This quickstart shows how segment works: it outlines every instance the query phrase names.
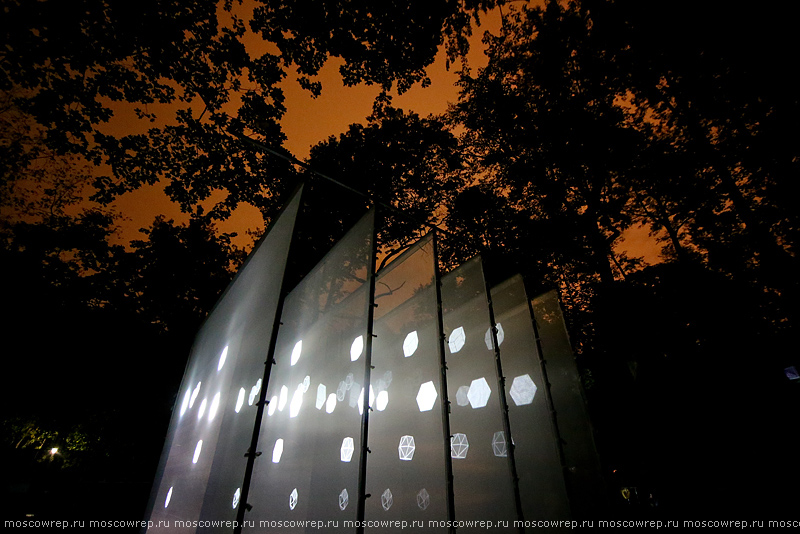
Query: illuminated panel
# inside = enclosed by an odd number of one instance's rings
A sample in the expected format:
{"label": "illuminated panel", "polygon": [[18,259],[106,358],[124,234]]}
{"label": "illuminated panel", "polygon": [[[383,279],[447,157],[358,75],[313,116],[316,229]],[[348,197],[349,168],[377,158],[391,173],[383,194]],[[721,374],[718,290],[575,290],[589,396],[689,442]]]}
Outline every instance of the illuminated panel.
{"label": "illuminated panel", "polygon": [[[510,423],[514,438],[516,467],[519,478],[520,495],[526,521],[550,518],[569,519],[568,500],[558,452],[556,435],[551,417],[535,334],[522,277],[518,275],[491,289],[495,320],[504,326],[504,341],[501,346],[501,358],[506,384]],[[504,435],[498,435],[495,444],[496,454],[503,451],[507,445]]]}
{"label": "illuminated panel", "polygon": [[392,520],[420,521],[424,528],[415,525],[414,531],[430,531],[428,520],[443,521],[447,519],[446,501],[445,447],[440,380],[440,369],[437,327],[437,304],[434,284],[434,261],[432,239],[429,235],[378,273],[376,280],[375,313],[371,384],[376,400],[369,417],[369,447],[371,452],[367,457],[366,492],[371,495],[365,506],[365,519],[369,521]]}
{"label": "illuminated panel", "polygon": [[[446,348],[448,397],[451,401],[450,428],[452,435],[451,452],[454,481],[455,515],[457,520],[502,520],[512,522],[517,518],[509,457],[494,454],[498,443],[496,433],[504,430],[494,352],[486,348],[485,335],[490,325],[488,302],[480,258],[475,258],[442,277],[442,299],[444,330],[447,340]],[[509,342],[510,335],[506,327],[503,349]],[[468,527],[463,527],[458,532],[478,532]]]}
{"label": "illuminated panel", "polygon": [[[373,214],[363,217],[285,299],[273,366],[267,388],[267,399],[273,399],[262,421],[257,451],[266,451],[255,460],[248,501],[254,507],[244,517],[255,529],[244,528],[245,532],[263,532],[258,527],[260,521],[332,520],[353,521],[356,517],[355,499],[358,493],[359,446],[361,433],[361,418],[357,405],[348,401],[359,396],[365,372],[364,342],[366,338],[369,306],[368,283],[368,263],[372,257]],[[280,459],[275,463],[270,454],[278,439],[282,440]],[[286,527],[281,532],[304,532],[304,527]],[[273,411],[275,401],[279,406]]]}
{"label": "illuminated panel", "polygon": [[275,221],[209,315],[198,334],[186,369],[151,495],[147,518],[155,523],[170,524],[169,532],[182,532],[175,524],[176,520],[195,522],[205,517],[220,520],[235,519],[236,511],[232,506],[233,496],[242,483],[246,464],[244,456],[254,427],[256,408],[239,401],[241,389],[250,391],[263,374],[263,360],[269,341],[300,198],[299,190]]}

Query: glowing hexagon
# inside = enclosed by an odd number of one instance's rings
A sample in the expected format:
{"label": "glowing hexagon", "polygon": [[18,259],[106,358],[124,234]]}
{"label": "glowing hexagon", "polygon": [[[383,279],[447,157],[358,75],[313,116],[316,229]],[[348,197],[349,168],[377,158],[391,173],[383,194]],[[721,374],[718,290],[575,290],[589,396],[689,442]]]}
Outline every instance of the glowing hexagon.
{"label": "glowing hexagon", "polygon": [[343,439],[340,451],[340,458],[342,462],[350,462],[352,458],[354,450],[354,442],[352,437],[347,437]]}
{"label": "glowing hexagon", "polygon": [[517,406],[531,404],[534,398],[537,388],[537,387],[528,373],[514,378],[510,391],[510,395]]}
{"label": "glowing hexagon", "polygon": [[403,352],[405,357],[409,357],[413,355],[418,347],[418,336],[417,331],[413,331],[406,335],[403,345]]}
{"label": "glowing hexagon", "polygon": [[201,384],[201,382],[198,382],[191,395],[191,397],[189,403],[189,408],[192,408],[196,398],[199,392]]}
{"label": "glowing hexagon", "polygon": [[268,413],[269,416],[272,416],[275,412],[277,408],[278,404],[278,398],[277,396],[273,396],[269,402]]}
{"label": "glowing hexagon", "polygon": [[196,446],[193,457],[192,462],[194,464],[198,463],[199,458],[202,448],[203,441],[199,440]]}
{"label": "glowing hexagon", "polygon": [[239,413],[244,403],[245,395],[246,397],[246,392],[245,388],[241,387],[239,391],[235,407],[235,413]]}
{"label": "glowing hexagon", "polygon": [[348,389],[345,381],[341,381],[337,389],[336,396],[338,401],[344,401],[347,389]]}
{"label": "glowing hexagon", "polygon": [[387,488],[381,495],[381,504],[384,510],[387,511],[390,509],[393,503],[393,499],[391,491]]}
{"label": "glowing hexagon", "polygon": [[357,361],[360,357],[363,351],[364,345],[364,340],[362,335],[355,338],[351,346],[350,351],[350,355],[351,361]]}
{"label": "glowing hexagon", "polygon": [[213,420],[218,410],[219,406],[221,393],[217,392],[212,400],[209,410],[208,420],[211,421]]}
{"label": "glowing hexagon", "polygon": [[421,412],[430,411],[434,405],[438,394],[432,381],[428,381],[420,386],[418,393],[416,397],[416,401]]}
{"label": "glowing hexagon", "polygon": [[494,455],[498,457],[507,457],[507,444],[503,430],[493,434],[492,444]]}
{"label": "glowing hexagon", "polygon": [[407,461],[412,461],[415,450],[415,444],[413,436],[409,435],[401,436],[400,442],[398,448],[399,456],[400,460]]}
{"label": "glowing hexagon", "polygon": [[349,496],[347,491],[345,487],[339,495],[338,501],[340,510],[345,510],[349,502]]}
{"label": "glowing hexagon", "polygon": [[293,395],[290,405],[289,417],[293,418],[297,416],[301,407],[303,398],[303,394],[302,383],[296,390]]}
{"label": "glowing hexagon", "polygon": [[421,510],[425,510],[430,504],[430,496],[426,489],[422,488],[417,495],[417,502],[418,506]]}
{"label": "glowing hexagon", "polygon": [[[502,345],[504,338],[504,331],[501,324],[497,322],[496,326],[497,330],[497,340],[498,346]],[[485,337],[485,342],[487,349],[491,350],[493,349],[492,334],[490,327],[486,332]]]}
{"label": "glowing hexagon", "polygon": [[468,394],[469,390],[469,386],[464,385],[459,387],[456,394],[456,401],[459,406],[467,406],[469,403]]}
{"label": "glowing hexagon", "polygon": [[452,331],[449,337],[448,344],[451,353],[456,353],[460,351],[465,344],[466,340],[465,332],[463,326],[460,326]]}
{"label": "glowing hexagon", "polygon": [[191,388],[187,390],[182,403],[180,411],[180,414],[182,417],[187,410],[188,409],[191,396],[192,393]]}
{"label": "glowing hexagon", "polygon": [[491,393],[491,390],[485,378],[481,377],[480,379],[473,380],[470,386],[467,396],[470,404],[473,409],[481,408],[486,406]]}
{"label": "glowing hexagon", "polygon": [[307,392],[310,386],[310,377],[308,374],[303,380],[300,386],[298,387],[302,387],[302,389],[303,393]]}
{"label": "glowing hexagon", "polygon": [[237,488],[234,493],[232,503],[232,509],[236,509],[239,503],[241,495],[241,489]]}
{"label": "glowing hexagon", "polygon": [[466,434],[460,433],[455,433],[451,438],[451,458],[456,459],[466,459],[469,446],[468,440]]}
{"label": "glowing hexagon", "polygon": [[318,387],[315,406],[319,410],[322,408],[326,401],[327,393],[325,384],[320,384]]}
{"label": "glowing hexagon", "polygon": [[272,463],[279,463],[284,447],[284,441],[282,437],[276,440],[273,450],[272,459]]}
{"label": "glowing hexagon", "polygon": [[337,398],[336,394],[332,393],[328,396],[326,403],[325,408],[326,406],[326,413],[330,414],[331,413],[333,412],[336,406]]}
{"label": "glowing hexagon", "polygon": [[388,396],[388,392],[385,390],[383,390],[378,393],[376,400],[375,407],[378,411],[384,411],[388,404],[389,397]]}
{"label": "glowing hexagon", "polygon": [[204,398],[201,403],[199,408],[198,415],[198,419],[201,419],[204,415],[207,404],[207,398]]}
{"label": "glowing hexagon", "polygon": [[225,363],[227,356],[228,350],[228,346],[225,346],[220,356],[218,363],[218,372],[222,369]]}
{"label": "glowing hexagon", "polygon": [[278,405],[278,410],[281,411],[284,409],[286,404],[288,400],[288,387],[284,385],[280,388],[280,393]]}
{"label": "glowing hexagon", "polygon": [[290,359],[290,366],[294,366],[300,358],[302,350],[302,339],[295,344],[295,345],[292,351]]}
{"label": "glowing hexagon", "polygon": [[170,502],[173,490],[173,489],[172,485],[169,489],[165,500],[164,507],[167,508]]}
{"label": "glowing hexagon", "polygon": [[248,399],[248,405],[251,406],[254,404],[259,395],[262,383],[262,379],[260,377],[256,382],[256,383],[251,389]]}
{"label": "glowing hexagon", "polygon": [[290,510],[294,510],[297,504],[298,500],[298,492],[296,488],[294,488],[290,495],[289,500],[289,504]]}

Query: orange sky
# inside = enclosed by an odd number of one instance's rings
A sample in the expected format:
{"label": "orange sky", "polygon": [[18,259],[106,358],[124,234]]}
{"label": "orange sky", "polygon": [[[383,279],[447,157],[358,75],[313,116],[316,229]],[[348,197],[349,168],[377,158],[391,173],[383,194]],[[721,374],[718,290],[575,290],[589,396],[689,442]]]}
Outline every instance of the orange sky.
{"label": "orange sky", "polygon": [[[308,156],[310,147],[331,136],[345,132],[350,124],[363,122],[371,112],[374,99],[379,92],[379,87],[362,85],[345,88],[338,73],[340,60],[333,58],[323,67],[318,78],[324,84],[321,96],[315,99],[307,91],[300,89],[292,72],[283,83],[287,111],[280,123],[288,141],[283,145],[301,160]],[[125,242],[142,237],[137,229],[149,226],[156,215],[163,214],[181,223],[189,219],[163,194],[163,185],[157,184],[124,195],[112,204],[126,219],[121,228],[120,241]],[[446,70],[444,53],[440,52],[428,72],[432,82],[428,88],[422,88],[419,84],[403,95],[394,94],[394,105],[406,110],[412,110],[423,116],[444,112],[449,102],[454,102],[458,97],[456,66]],[[252,243],[245,231],[249,229],[264,228],[259,210],[251,206],[242,204],[229,219],[218,224],[219,231],[236,232],[240,235],[235,241],[239,246],[248,246]],[[470,67],[475,70],[486,64],[481,37],[486,30],[496,33],[500,26],[500,12],[496,10],[481,17],[482,26],[474,30],[469,58]],[[625,241],[620,249],[627,251],[630,256],[645,256],[648,261],[657,261],[658,257],[653,241],[644,229],[633,229],[625,233]],[[120,109],[116,118],[130,131],[133,121],[131,112]],[[247,46],[268,46],[252,34],[246,39]]]}

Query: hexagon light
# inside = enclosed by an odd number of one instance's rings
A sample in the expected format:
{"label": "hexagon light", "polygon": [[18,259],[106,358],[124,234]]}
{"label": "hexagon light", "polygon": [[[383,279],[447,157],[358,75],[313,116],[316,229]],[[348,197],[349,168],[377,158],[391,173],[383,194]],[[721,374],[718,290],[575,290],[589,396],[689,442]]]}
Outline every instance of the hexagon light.
{"label": "hexagon light", "polygon": [[514,378],[510,391],[510,395],[517,406],[531,404],[534,398],[537,388],[537,387],[528,373]]}
{"label": "hexagon light", "polygon": [[401,437],[400,442],[398,447],[399,459],[405,461],[412,461],[415,450],[415,444],[413,436],[409,435],[405,435]]}
{"label": "hexagon light", "polygon": [[491,393],[491,390],[485,378],[481,377],[480,379],[473,380],[468,391],[467,396],[470,404],[473,409],[481,408],[486,406]]}
{"label": "hexagon light", "polygon": [[438,395],[435,387],[433,381],[429,381],[422,384],[419,389],[418,393],[416,397],[416,401],[421,412],[430,411],[434,405]]}
{"label": "hexagon light", "polygon": [[456,353],[460,351],[465,344],[466,340],[465,332],[463,326],[459,326],[459,327],[453,330],[450,335],[448,341],[448,345],[451,353]]}
{"label": "hexagon light", "polygon": [[350,462],[352,458],[354,450],[354,442],[352,437],[345,437],[343,440],[340,451],[340,458],[342,462]]}
{"label": "hexagon light", "polygon": [[416,330],[409,333],[406,337],[403,343],[403,349],[404,357],[409,357],[414,354],[418,347],[418,335]]}

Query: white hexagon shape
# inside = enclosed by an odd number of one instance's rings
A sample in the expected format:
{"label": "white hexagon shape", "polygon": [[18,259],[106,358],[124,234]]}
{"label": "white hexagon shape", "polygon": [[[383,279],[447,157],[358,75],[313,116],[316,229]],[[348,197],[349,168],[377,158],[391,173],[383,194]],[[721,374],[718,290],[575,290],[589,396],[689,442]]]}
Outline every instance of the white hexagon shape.
{"label": "white hexagon shape", "polygon": [[326,401],[327,395],[326,387],[324,384],[320,384],[318,387],[315,406],[319,410],[324,406]]}
{"label": "white hexagon shape", "polygon": [[403,343],[403,349],[404,357],[409,357],[414,354],[418,347],[418,335],[416,330],[409,333],[406,337]]}
{"label": "white hexagon shape", "polygon": [[239,503],[241,495],[241,489],[237,488],[234,493],[232,503],[232,509],[236,509]]}
{"label": "white hexagon shape", "polygon": [[346,390],[350,390],[352,387],[354,383],[354,374],[352,373],[348,373],[348,374],[345,378],[344,382]]}
{"label": "white hexagon shape", "polygon": [[351,345],[350,354],[351,361],[357,361],[360,357],[363,351],[364,345],[364,340],[362,335],[357,336]]}
{"label": "white hexagon shape", "polygon": [[279,402],[278,403],[278,410],[281,411],[284,409],[288,400],[288,387],[285,385],[283,385],[280,390]]}
{"label": "white hexagon shape", "polygon": [[469,403],[468,394],[469,390],[469,386],[464,385],[459,387],[456,394],[456,401],[459,406],[467,406]]}
{"label": "white hexagon shape", "polygon": [[298,500],[298,492],[296,488],[291,492],[289,499],[289,504],[290,510],[294,510],[297,504]]}
{"label": "white hexagon shape", "polygon": [[398,451],[400,460],[407,461],[412,461],[415,450],[415,444],[413,436],[409,435],[401,436],[400,442],[398,447]]}
{"label": "white hexagon shape", "polygon": [[354,442],[352,437],[347,437],[343,439],[340,451],[340,458],[342,462],[350,462],[352,458],[354,450]]}
{"label": "white hexagon shape", "polygon": [[486,406],[491,393],[491,390],[485,378],[483,377],[472,381],[467,396],[470,404],[473,409],[481,408]]}
{"label": "white hexagon shape", "polygon": [[393,503],[393,499],[391,491],[387,488],[381,495],[381,504],[384,510],[387,511],[390,509]]}
{"label": "white hexagon shape", "polygon": [[272,463],[279,463],[283,451],[284,445],[284,441],[281,437],[275,441],[272,456]]}
{"label": "white hexagon shape", "polygon": [[469,446],[468,440],[466,434],[460,433],[455,433],[451,438],[451,458],[456,459],[466,459]]}
{"label": "white hexagon shape", "polygon": [[517,406],[531,404],[534,398],[537,388],[537,387],[528,373],[514,378],[510,391],[510,395]]}
{"label": "white hexagon shape", "polygon": [[498,457],[507,457],[507,443],[505,438],[504,431],[500,431],[494,433],[492,441],[492,446],[494,455]]}
{"label": "white hexagon shape", "polygon": [[348,389],[345,381],[340,381],[340,382],[337,389],[336,396],[339,402],[344,401],[347,389]]}
{"label": "white hexagon shape", "polygon": [[340,510],[345,510],[349,502],[349,496],[347,491],[345,487],[339,495],[338,501]]}
{"label": "white hexagon shape", "polygon": [[268,415],[271,416],[274,414],[277,409],[278,403],[278,398],[277,396],[273,396],[269,402],[268,405]]}
{"label": "white hexagon shape", "polygon": [[336,394],[333,393],[329,394],[329,395],[325,405],[326,411],[329,414],[333,412],[336,406],[337,398]]}
{"label": "white hexagon shape", "polygon": [[438,395],[435,387],[433,381],[428,381],[420,386],[418,393],[416,397],[416,401],[421,412],[430,411],[434,405]]}
{"label": "white hexagon shape", "polygon": [[[504,331],[500,322],[496,324],[497,332],[497,338],[498,346],[502,345],[504,338]],[[486,330],[485,339],[485,343],[488,350],[493,350],[492,335],[491,328]]]}
{"label": "white hexagon shape", "polygon": [[235,413],[239,413],[244,403],[244,400],[247,393],[246,392],[245,388],[241,387],[239,391],[235,407]]}
{"label": "white hexagon shape", "polygon": [[388,392],[385,390],[383,390],[378,393],[376,400],[375,407],[378,411],[384,411],[388,404],[389,397],[388,396]]}
{"label": "white hexagon shape", "polygon": [[208,418],[209,422],[213,420],[219,408],[221,392],[217,392],[213,399],[209,408],[209,413]]}
{"label": "white hexagon shape", "polygon": [[292,351],[290,359],[290,366],[294,366],[300,358],[302,350],[302,339],[295,344],[295,345]]}
{"label": "white hexagon shape", "polygon": [[462,349],[465,344],[466,340],[465,332],[463,326],[459,326],[459,327],[453,330],[450,335],[448,341],[448,345],[451,353],[456,353]]}
{"label": "white hexagon shape", "polygon": [[417,495],[417,502],[418,506],[421,510],[425,510],[429,506],[430,502],[430,496],[426,489],[422,488]]}
{"label": "white hexagon shape", "polygon": [[228,350],[228,346],[225,346],[220,356],[218,363],[218,372],[222,369],[225,363],[227,356]]}
{"label": "white hexagon shape", "polygon": [[301,384],[296,390],[293,395],[292,399],[290,403],[290,410],[289,415],[291,419],[297,416],[301,407],[303,398],[303,389]]}

